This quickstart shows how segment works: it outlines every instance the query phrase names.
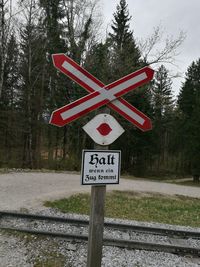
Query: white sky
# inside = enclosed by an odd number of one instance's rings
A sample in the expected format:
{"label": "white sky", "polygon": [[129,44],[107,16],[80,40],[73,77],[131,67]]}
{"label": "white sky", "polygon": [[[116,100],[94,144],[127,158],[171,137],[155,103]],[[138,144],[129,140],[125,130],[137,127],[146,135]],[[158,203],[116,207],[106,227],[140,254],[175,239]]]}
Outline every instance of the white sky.
{"label": "white sky", "polygon": [[[179,49],[180,54],[175,63],[179,67],[177,68],[168,65],[167,68],[174,72],[181,72],[182,78],[174,79],[173,91],[177,95],[181,86],[181,82],[189,65],[195,60],[196,61],[200,56],[200,0],[126,0],[126,1],[128,5],[129,12],[132,17],[131,28],[134,32],[134,37],[137,39],[145,38],[153,33],[153,28],[161,24],[166,33],[166,37],[172,34],[174,37],[178,36],[180,31],[183,30],[187,36],[184,42]],[[113,13],[116,11],[116,7],[120,0],[101,0],[103,3],[103,8],[104,26],[110,23],[113,17]]]}

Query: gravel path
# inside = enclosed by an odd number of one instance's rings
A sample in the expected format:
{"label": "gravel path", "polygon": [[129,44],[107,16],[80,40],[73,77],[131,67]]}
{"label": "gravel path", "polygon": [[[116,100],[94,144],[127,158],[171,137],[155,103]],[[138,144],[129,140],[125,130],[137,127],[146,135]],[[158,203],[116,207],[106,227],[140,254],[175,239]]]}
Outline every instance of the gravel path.
{"label": "gravel path", "polygon": [[[11,173],[0,175],[0,210],[19,210],[20,208],[35,209],[41,209],[44,200],[51,200],[72,195],[73,194],[83,192],[90,192],[90,186],[84,186],[80,184],[80,175],[65,173],[40,173],[34,172],[20,173],[16,173]],[[183,186],[165,183],[148,181],[146,180],[138,180],[122,179],[121,177],[119,185],[107,185],[107,191],[114,190],[130,190],[142,192],[152,192],[173,195],[180,195],[200,198],[200,188],[195,187]]]}
{"label": "gravel path", "polygon": [[[72,194],[82,192],[90,192],[90,186],[82,186],[80,183],[80,175],[65,173],[45,173],[29,172],[27,173],[11,173],[0,175],[0,209],[7,210],[17,210],[21,208],[25,208],[38,209],[42,207],[42,202],[45,200],[51,200],[72,195]],[[175,195],[175,194],[200,198],[200,188],[191,187],[151,181],[137,180],[121,179],[119,185],[108,185],[106,190],[131,190],[145,192],[154,192]]]}

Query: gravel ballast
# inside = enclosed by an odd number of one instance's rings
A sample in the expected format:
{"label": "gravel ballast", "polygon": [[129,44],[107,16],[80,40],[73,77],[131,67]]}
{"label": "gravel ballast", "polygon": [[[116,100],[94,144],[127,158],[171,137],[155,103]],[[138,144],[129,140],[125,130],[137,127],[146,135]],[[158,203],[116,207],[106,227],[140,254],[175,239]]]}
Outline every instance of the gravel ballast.
{"label": "gravel ballast", "polygon": [[[60,238],[39,237],[25,234],[14,234],[0,231],[0,267],[34,267],[35,262],[48,263],[49,260],[56,267],[79,267],[86,266],[87,256],[87,244],[81,242],[77,243],[69,242]],[[168,253],[134,250],[130,250],[104,246],[103,248],[102,267],[164,267],[200,267],[200,258],[184,257]],[[45,209],[38,214],[41,214],[51,216],[58,216],[74,218],[81,218],[88,219],[88,216],[72,214],[63,214],[52,209]],[[200,231],[200,229],[180,226],[178,227],[170,225],[148,223],[148,224],[143,223],[144,225],[160,227],[167,227],[171,229],[197,230]],[[145,238],[153,242],[155,239],[161,243],[167,241],[167,237],[158,236],[154,237],[146,234],[142,238],[145,242]],[[53,225],[54,231],[70,231],[74,230],[74,226],[70,230],[70,226],[66,226],[61,224]],[[105,234],[113,237],[114,238],[119,238],[121,234],[117,231],[105,230]],[[132,224],[137,225],[142,223],[134,221],[106,219],[108,221],[112,221]],[[199,240],[193,240],[192,238],[191,243],[196,246],[199,246]],[[16,225],[23,225],[23,220],[16,220]],[[32,228],[36,228],[39,226],[32,224]],[[39,227],[45,227],[44,222]],[[79,230],[88,233],[83,228]],[[138,235],[139,240],[139,234],[134,234],[134,238]],[[46,226],[46,230],[48,231],[49,226]],[[61,260],[62,265],[58,265]]]}

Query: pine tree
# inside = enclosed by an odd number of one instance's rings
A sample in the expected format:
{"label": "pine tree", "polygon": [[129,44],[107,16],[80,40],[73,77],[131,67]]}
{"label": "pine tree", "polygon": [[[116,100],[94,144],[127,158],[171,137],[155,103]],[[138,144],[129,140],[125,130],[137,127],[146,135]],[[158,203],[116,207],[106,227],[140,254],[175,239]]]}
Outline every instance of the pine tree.
{"label": "pine tree", "polygon": [[19,157],[19,153],[17,156],[17,148],[20,144],[19,131],[20,133],[20,123],[18,119],[18,102],[19,78],[19,60],[18,45],[14,34],[12,34],[8,42],[7,47],[7,53],[4,68],[4,84],[2,94],[0,101],[0,111],[1,109],[0,116],[1,116],[0,121],[0,134],[1,132],[0,141],[1,139],[0,146],[2,150],[1,156],[3,155],[2,161],[6,161],[9,166],[16,166],[16,158]]}
{"label": "pine tree", "polygon": [[155,120],[157,119],[159,120],[166,115],[166,114],[172,107],[174,100],[173,101],[172,88],[172,81],[169,77],[169,73],[167,69],[166,69],[164,65],[161,65],[158,69],[155,75],[155,77],[152,88],[152,99],[154,107],[154,112]]}
{"label": "pine tree", "polygon": [[84,66],[90,72],[101,81],[105,84],[109,84],[107,83],[111,82],[111,73],[110,58],[109,43],[107,39],[105,43],[103,43],[103,42],[95,44],[91,47],[90,51],[88,51]]}
{"label": "pine tree", "polygon": [[156,72],[154,80],[152,84],[152,93],[153,115],[153,131],[155,143],[154,149],[158,157],[157,167],[159,171],[160,167],[161,169],[161,165],[165,165],[166,157],[168,156],[169,146],[169,138],[171,129],[170,124],[172,123],[173,111],[173,103],[174,103],[172,91],[172,82],[170,78],[167,70],[164,65],[161,65]]}
{"label": "pine tree", "polygon": [[[55,53],[65,53],[78,63],[82,64],[86,55],[88,43],[92,36],[92,32],[91,31],[93,23],[94,8],[95,4],[91,5],[90,1],[78,1],[58,0],[54,1],[40,0],[40,5],[44,11],[43,26],[47,37],[46,44],[46,49],[48,57],[46,84],[46,89],[49,93],[46,100],[46,113],[50,116],[52,111],[62,106],[79,98],[85,94],[84,90],[78,85],[61,73],[56,70],[52,63],[51,55]],[[75,154],[80,153],[81,149],[81,142],[82,136],[80,136],[80,130],[81,126],[80,123],[75,122],[73,127],[69,125],[59,128],[49,125],[47,134],[48,138],[48,151],[49,165],[53,162],[57,162],[58,151],[62,151],[61,162],[62,165],[66,164],[67,156],[69,152]]]}
{"label": "pine tree", "polygon": [[[113,81],[136,70],[141,68],[143,64],[140,59],[140,52],[136,44],[133,34],[133,32],[130,28],[131,15],[129,15],[128,6],[125,0],[120,0],[111,25],[112,32],[109,33],[110,51],[110,55],[111,77]],[[122,148],[123,157],[122,168],[127,171],[133,172],[137,175],[141,175],[145,173],[148,167],[149,155],[147,152],[151,143],[151,135],[147,133],[145,135],[139,130],[116,114],[114,115],[120,123],[126,130],[123,136],[113,144],[113,148]],[[129,102],[143,112],[149,115],[151,110],[150,105],[150,94],[149,94],[148,85],[141,88],[137,89],[125,96],[128,102]]]}
{"label": "pine tree", "polygon": [[24,125],[23,130],[23,162],[21,166],[31,168],[39,168],[41,160],[41,134],[43,121],[44,103],[44,82],[46,61],[45,40],[44,34],[41,30],[40,19],[40,10],[35,1],[31,1],[26,5],[23,1],[22,3],[25,7],[26,16],[27,20],[21,28],[20,57],[21,55],[20,66],[21,82],[20,107]]}
{"label": "pine tree", "polygon": [[8,108],[14,107],[14,104],[16,100],[17,90],[19,86],[19,69],[18,71],[19,65],[19,64],[18,44],[14,34],[12,34],[7,45],[7,53],[4,70],[4,87],[2,93],[2,98],[0,102],[2,108]]}
{"label": "pine tree", "polygon": [[183,144],[182,148],[184,152],[185,158],[189,163],[190,167],[190,171],[195,181],[199,181],[200,173],[200,141],[199,137],[200,127],[200,58],[196,62],[192,62],[187,71],[186,75],[186,79],[181,89],[180,93],[178,97],[178,107],[181,112],[182,130],[182,134]]}
{"label": "pine tree", "polygon": [[140,53],[133,36],[133,32],[130,29],[130,25],[129,23],[131,19],[129,15],[128,7],[125,0],[120,0],[120,2],[117,6],[117,11],[113,14],[114,18],[112,22],[111,29],[112,27],[112,33],[109,33],[110,40],[112,47],[112,56],[111,61],[112,59],[113,78],[118,78],[131,72],[138,68],[140,64]]}
{"label": "pine tree", "polygon": [[[69,102],[69,97],[68,87],[70,91],[71,86],[70,82],[65,79],[64,75],[56,71],[52,61],[52,54],[58,53],[67,52],[65,42],[62,38],[63,34],[63,26],[61,22],[64,18],[64,14],[62,6],[64,1],[58,0],[53,1],[41,0],[39,2],[41,7],[43,11],[43,18],[41,19],[42,29],[46,37],[45,40],[45,52],[47,56],[44,88],[45,90],[45,101],[44,106],[47,119],[47,124],[50,116],[53,111]],[[48,145],[48,164],[51,169],[54,159],[57,161],[58,155],[58,151],[60,150],[63,140],[65,140],[65,128],[56,128],[50,125],[46,128],[45,136],[45,140]]]}

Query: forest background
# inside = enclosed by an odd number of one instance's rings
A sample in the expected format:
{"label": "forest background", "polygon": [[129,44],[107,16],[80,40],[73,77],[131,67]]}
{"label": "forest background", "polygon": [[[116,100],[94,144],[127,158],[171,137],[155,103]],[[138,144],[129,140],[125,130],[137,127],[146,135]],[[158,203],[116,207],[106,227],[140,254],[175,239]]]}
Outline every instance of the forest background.
{"label": "forest background", "polygon": [[[56,70],[53,65],[51,55],[57,53],[65,53],[103,82],[107,84],[149,64],[156,72],[152,82],[135,90],[127,95],[125,99],[151,118],[153,126],[152,131],[142,132],[114,112],[110,112],[125,129],[125,133],[109,147],[113,149],[120,149],[122,153],[122,172],[139,176],[170,176],[179,177],[190,175],[199,182],[200,168],[200,58],[189,65],[177,97],[172,94],[172,78],[165,64],[174,64],[178,49],[184,41],[186,35],[182,32],[176,37],[163,40],[160,27],[154,28],[152,35],[139,44],[134,36],[134,29],[130,29],[130,23],[133,19],[129,13],[128,5],[125,0],[120,0],[116,7],[110,29],[106,33],[104,38],[99,34],[102,28],[100,11],[98,1],[84,0],[20,0],[14,8],[11,0],[1,0],[0,7],[0,154],[0,168],[17,168],[67,170],[80,170],[82,149],[88,149],[93,148],[93,142],[81,128],[96,114],[92,112],[78,120],[66,126],[60,128],[49,124],[49,118],[54,110],[83,96],[85,92],[82,88]],[[154,53],[154,48],[161,40],[165,45]]]}

